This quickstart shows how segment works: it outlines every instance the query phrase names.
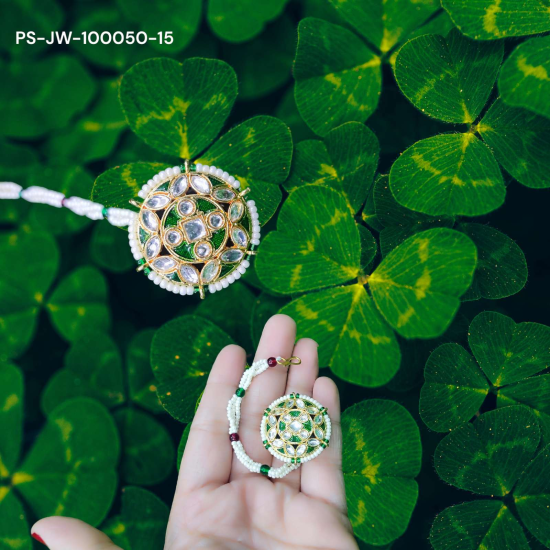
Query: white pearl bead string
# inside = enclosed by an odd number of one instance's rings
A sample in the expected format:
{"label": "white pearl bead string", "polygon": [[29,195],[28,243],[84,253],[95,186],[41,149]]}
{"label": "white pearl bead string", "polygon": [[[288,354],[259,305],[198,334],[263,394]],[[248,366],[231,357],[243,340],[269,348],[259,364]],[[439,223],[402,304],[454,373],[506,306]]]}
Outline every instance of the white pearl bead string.
{"label": "white pearl bead string", "polygon": [[88,219],[97,220],[105,219],[114,226],[123,227],[129,226],[137,217],[136,213],[130,210],[117,208],[106,208],[101,204],[88,200],[77,197],[67,197],[62,193],[37,186],[32,186],[28,188],[24,189],[19,185],[12,182],[0,182],[0,199],[15,200],[21,198],[31,203],[46,204],[58,208],[66,207],[77,215],[88,217]]}
{"label": "white pearl bead string", "polygon": [[[267,359],[262,359],[253,363],[243,374],[237,391],[230,399],[227,406],[227,415],[229,423],[228,431],[233,449],[238,460],[253,473],[262,473],[262,464],[249,457],[244,448],[238,434],[241,416],[241,404],[245,393],[254,378],[264,372],[269,366]],[[268,449],[271,454],[284,462],[283,466],[275,468],[270,467],[266,474],[269,478],[279,479],[284,477],[292,471],[298,469],[302,463],[317,457],[324,448],[320,444],[318,449],[300,460],[300,463],[292,463],[292,458],[280,456]],[[326,426],[325,440],[330,440],[331,430],[330,418],[326,412],[323,414]],[[267,417],[263,416],[260,426],[260,434],[263,441],[267,440],[267,434],[265,428]],[[279,403],[290,399],[290,394],[277,399],[268,406],[269,410]],[[310,397],[305,398],[318,406],[320,410],[325,409],[322,405]],[[280,357],[276,357],[277,363],[285,360]]]}

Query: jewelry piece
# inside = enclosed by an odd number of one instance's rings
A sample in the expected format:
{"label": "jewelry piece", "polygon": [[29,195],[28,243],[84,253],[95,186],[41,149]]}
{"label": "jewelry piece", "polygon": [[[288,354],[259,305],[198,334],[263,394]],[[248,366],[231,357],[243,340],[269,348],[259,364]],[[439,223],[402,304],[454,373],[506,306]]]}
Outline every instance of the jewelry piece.
{"label": "jewelry piece", "polygon": [[227,413],[229,424],[229,436],[232,446],[239,461],[252,472],[259,473],[272,478],[282,478],[302,464],[317,457],[329,444],[331,433],[331,423],[327,409],[311,397],[295,393],[283,396],[272,402],[265,410],[260,425],[260,435],[265,448],[276,458],[284,462],[283,466],[276,468],[253,461],[247,454],[240,440],[238,432],[241,415],[241,403],[246,391],[254,378],[269,368],[279,365],[289,366],[301,364],[301,360],[295,356],[289,359],[271,357],[257,361],[244,372],[237,390],[228,402]]}
{"label": "jewelry piece", "polygon": [[65,207],[77,214],[94,220],[107,219],[113,226],[128,227],[128,235],[131,251],[138,264],[137,271],[143,271],[151,281],[174,294],[191,295],[198,292],[203,299],[205,286],[212,293],[226,288],[241,277],[250,265],[248,257],[254,255],[261,237],[258,211],[254,201],[243,199],[250,189],[239,192],[240,182],[218,167],[186,162],[182,165],[162,170],[146,183],[137,195],[144,201],[130,200],[131,204],[139,208],[139,213],[127,209],[107,208],[100,204],[76,197],[67,198],[62,193],[35,186],[23,190],[21,186],[10,182],[0,183],[0,199],[24,199],[30,202],[46,204],[59,208]]}

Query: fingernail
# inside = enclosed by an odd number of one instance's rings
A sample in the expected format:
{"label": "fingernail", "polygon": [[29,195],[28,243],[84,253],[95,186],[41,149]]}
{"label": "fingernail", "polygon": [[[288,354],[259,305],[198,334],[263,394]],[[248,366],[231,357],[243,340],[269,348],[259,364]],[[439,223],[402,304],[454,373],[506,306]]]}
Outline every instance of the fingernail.
{"label": "fingernail", "polygon": [[46,546],[46,544],[42,538],[36,533],[31,533],[31,536],[38,541]]}

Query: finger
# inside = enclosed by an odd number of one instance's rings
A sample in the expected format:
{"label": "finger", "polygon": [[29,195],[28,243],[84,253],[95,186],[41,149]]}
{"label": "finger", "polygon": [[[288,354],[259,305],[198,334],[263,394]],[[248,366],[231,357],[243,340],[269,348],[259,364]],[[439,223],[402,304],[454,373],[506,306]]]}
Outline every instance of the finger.
{"label": "finger", "polygon": [[[273,400],[284,395],[288,368],[277,364],[274,368],[269,368],[253,380],[242,401],[241,418],[239,432],[240,439],[248,455],[254,460],[263,464],[271,465],[273,456],[264,448],[261,438],[259,428],[261,418],[265,409]],[[285,315],[275,315],[269,319],[264,328],[255,357],[256,360],[279,356],[290,357],[294,346],[296,331],[296,324],[291,318]],[[233,480],[248,474],[249,470],[234,457],[230,479]]]}
{"label": "finger", "polygon": [[308,496],[330,503],[345,513],[346,509],[344,482],[342,470],[342,436],[340,424],[340,406],[338,390],[335,383],[330,378],[322,377],[316,380],[313,390],[313,398],[327,408],[331,421],[332,428],[329,446],[316,458],[303,464],[301,476],[301,491]]}
{"label": "finger", "polygon": [[227,423],[227,404],[237,387],[245,367],[246,355],[243,349],[233,344],[224,348],[219,354],[211,370],[205,390],[191,427],[181,464],[173,507],[177,507],[179,498],[198,488],[211,484],[219,485],[227,482],[230,475],[233,451],[229,439]]}
{"label": "finger", "polygon": [[121,548],[113,543],[104,533],[77,519],[61,517],[49,517],[41,520],[34,524],[31,530],[31,534],[37,541],[41,542],[51,550],[121,550]]}
{"label": "finger", "polygon": [[[284,394],[297,393],[303,395],[312,396],[315,381],[318,375],[318,343],[311,339],[305,338],[299,340],[294,348],[292,355],[299,357],[301,360],[301,365],[293,365],[288,369],[287,383]],[[297,491],[300,489],[301,467],[277,481]]]}

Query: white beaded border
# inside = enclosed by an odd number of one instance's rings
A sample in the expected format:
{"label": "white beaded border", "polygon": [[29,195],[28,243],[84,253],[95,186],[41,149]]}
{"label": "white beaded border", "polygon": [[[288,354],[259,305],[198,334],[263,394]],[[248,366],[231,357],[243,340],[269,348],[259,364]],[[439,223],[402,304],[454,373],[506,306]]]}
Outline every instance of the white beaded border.
{"label": "white beaded border", "polygon": [[[325,438],[319,442],[318,448],[312,453],[300,458],[300,463],[304,463],[317,457],[325,448],[320,442],[326,439],[327,445],[330,440],[331,432],[331,421],[329,415],[325,412],[323,416],[326,427],[325,434]],[[269,440],[268,439],[266,427],[268,417],[263,415],[260,425],[260,433],[263,441]],[[279,407],[280,403],[285,402],[291,398],[291,394],[288,394],[277,399],[270,404],[267,408],[271,409]],[[314,399],[304,394],[299,394],[299,399],[304,399],[314,404],[320,411],[325,407]],[[291,463],[291,457],[285,457],[273,450],[271,445],[267,450],[275,457],[284,462]]]}
{"label": "white beaded border", "polygon": [[[236,433],[238,434],[241,416],[241,403],[244,396],[240,397],[235,393],[230,399],[227,406],[227,415],[229,423],[229,435]],[[239,387],[247,391],[253,379],[253,378],[264,372],[269,367],[267,359],[262,359],[253,363],[251,367],[245,370],[239,383]],[[254,461],[247,454],[240,440],[230,442],[238,460],[248,469],[254,473],[260,473],[262,464]],[[267,473],[268,477],[275,478],[282,478],[292,471],[298,469],[302,463],[291,463],[291,459],[286,460],[278,455],[272,455],[286,463],[283,466],[276,468],[271,467]],[[326,413],[324,415],[327,428],[327,432],[326,439],[330,439],[331,428],[330,427],[330,419]],[[307,400],[312,402],[320,408],[324,407],[312,398],[306,397]],[[269,407],[283,399],[290,399],[290,394],[274,401]],[[319,454],[316,451],[310,455],[310,460]],[[281,357],[276,357],[277,361],[283,360]],[[267,438],[262,436],[262,442]],[[267,417],[262,417],[262,423],[264,420]]]}
{"label": "white beaded border", "polygon": [[[147,276],[153,283],[170,292],[182,295],[192,295],[197,291],[198,287],[175,282],[152,269]],[[173,166],[157,173],[143,185],[137,195],[144,200],[149,192],[173,177],[181,174],[181,166]],[[234,271],[212,284],[208,285],[209,292],[213,294],[226,288],[240,278],[250,266],[250,260],[243,259]],[[237,190],[240,188],[241,183],[227,172],[213,166],[203,165],[199,163],[195,167],[194,173],[200,173],[212,175],[224,181]],[[250,244],[257,246],[260,244],[261,230],[257,208],[254,200],[247,200],[246,204],[252,224],[252,232]],[[129,245],[134,258],[137,262],[144,257],[139,247],[139,225],[137,215],[128,229]]]}

